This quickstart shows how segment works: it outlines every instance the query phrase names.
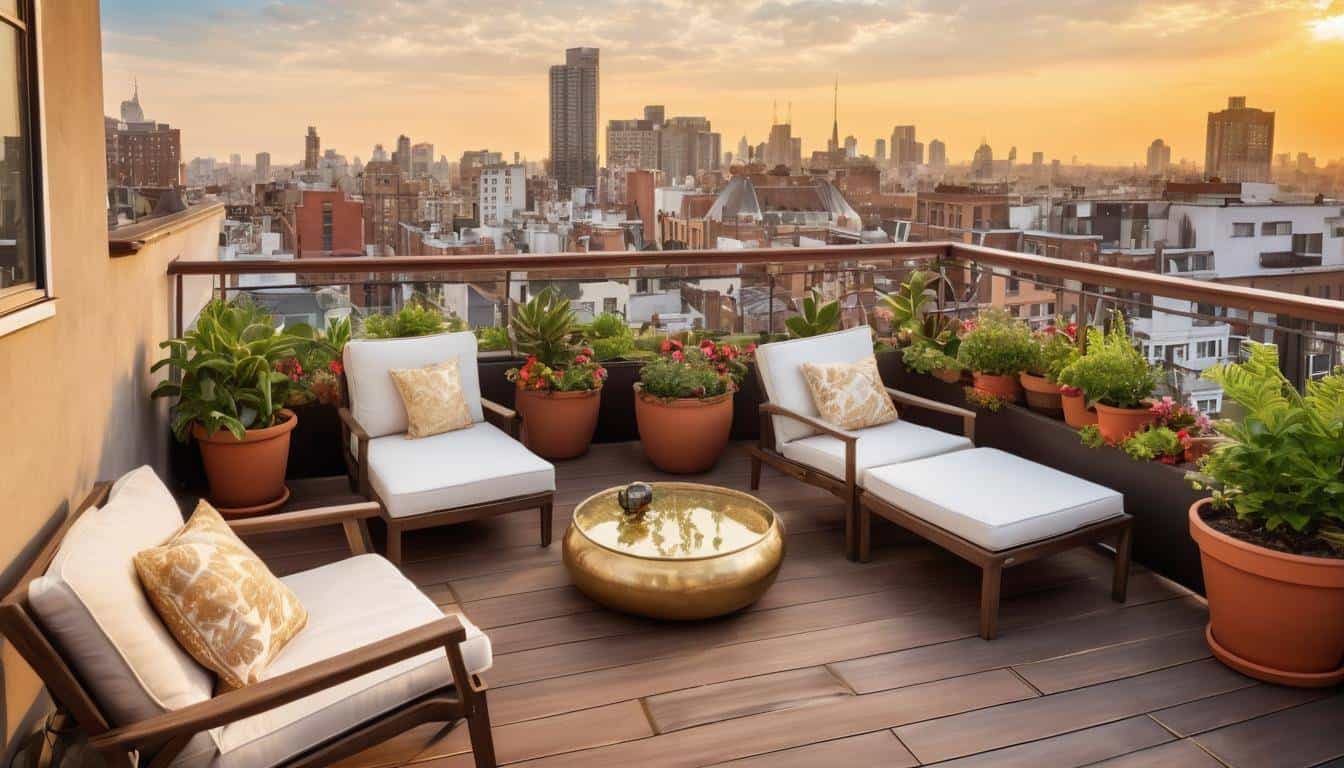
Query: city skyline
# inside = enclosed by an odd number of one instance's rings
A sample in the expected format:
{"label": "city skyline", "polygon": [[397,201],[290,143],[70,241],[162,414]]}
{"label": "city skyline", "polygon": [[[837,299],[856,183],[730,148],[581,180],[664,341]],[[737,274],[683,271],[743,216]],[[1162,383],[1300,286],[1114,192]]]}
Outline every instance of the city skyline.
{"label": "city skyline", "polygon": [[1344,156],[1341,105],[1319,96],[1338,86],[1332,75],[1344,68],[1344,1],[1304,0],[1264,5],[1241,0],[1202,5],[1155,0],[1121,6],[1102,2],[1082,15],[1069,4],[1036,3],[1029,11],[982,3],[944,11],[912,3],[746,3],[711,17],[709,5],[654,2],[636,10],[620,4],[587,9],[582,37],[564,19],[568,3],[505,4],[498,16],[483,21],[460,4],[430,1],[371,12],[352,0],[226,3],[207,0],[184,9],[164,0],[108,0],[104,5],[105,108],[111,115],[138,77],[148,116],[183,128],[185,158],[269,151],[278,166],[301,161],[303,129],[317,124],[325,146],[364,160],[375,143],[390,144],[400,132],[432,143],[447,157],[484,146],[538,160],[547,154],[547,70],[568,47],[593,46],[602,49],[604,82],[598,121],[636,117],[645,103],[661,103],[677,114],[706,116],[732,147],[744,133],[753,144],[767,137],[774,103],[782,116],[790,102],[795,136],[803,136],[806,151],[823,147],[831,132],[832,82],[840,80],[840,132],[859,137],[864,148],[899,124],[916,124],[924,139],[942,139],[951,163],[967,163],[983,135],[996,148],[1103,165],[1140,165],[1153,137],[1173,147],[1173,160],[1203,158],[1206,116],[1234,93],[1280,115],[1275,146],[1332,160]]}

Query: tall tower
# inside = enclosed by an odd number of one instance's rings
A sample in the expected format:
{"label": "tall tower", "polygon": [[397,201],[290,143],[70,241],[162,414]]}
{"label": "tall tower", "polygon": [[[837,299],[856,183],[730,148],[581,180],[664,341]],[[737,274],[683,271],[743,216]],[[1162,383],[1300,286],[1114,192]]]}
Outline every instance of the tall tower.
{"label": "tall tower", "polygon": [[597,143],[599,88],[599,48],[573,48],[566,51],[566,63],[550,67],[550,150],[552,173],[563,193],[576,186],[595,188],[597,176]]}
{"label": "tall tower", "polygon": [[305,151],[304,170],[317,170],[320,156],[320,140],[315,126],[309,126],[307,130],[307,134],[305,138]]}
{"label": "tall tower", "polygon": [[1206,147],[1205,175],[1208,179],[1216,177],[1227,182],[1266,182],[1271,180],[1271,166],[1273,154],[1275,113],[1247,107],[1245,97],[1229,97],[1227,110],[1208,113]]}
{"label": "tall tower", "polygon": [[412,164],[411,139],[406,135],[402,134],[397,138],[396,161],[404,177],[411,178],[412,174]]}
{"label": "tall tower", "polygon": [[827,149],[832,153],[838,153],[840,149],[840,143],[838,131],[838,76],[835,81],[833,99],[833,129],[831,138]]}

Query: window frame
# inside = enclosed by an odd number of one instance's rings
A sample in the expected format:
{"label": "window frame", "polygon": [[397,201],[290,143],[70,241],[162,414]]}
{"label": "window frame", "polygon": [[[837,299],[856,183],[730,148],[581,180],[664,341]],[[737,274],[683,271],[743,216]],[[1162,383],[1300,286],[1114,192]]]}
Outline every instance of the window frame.
{"label": "window frame", "polygon": [[21,39],[25,83],[19,94],[24,112],[21,116],[27,131],[26,157],[28,166],[28,185],[32,199],[29,213],[34,260],[34,280],[31,286],[13,286],[0,295],[0,337],[55,315],[54,271],[52,267],[50,232],[50,213],[46,156],[47,136],[44,109],[43,52],[41,42],[41,16],[42,0],[18,0],[19,16],[0,11],[0,23],[13,27]]}
{"label": "window frame", "polygon": [[[1256,226],[1254,222],[1232,222],[1231,238],[1252,238],[1256,236]],[[1249,232],[1242,234],[1238,234],[1238,227],[1249,228]]]}

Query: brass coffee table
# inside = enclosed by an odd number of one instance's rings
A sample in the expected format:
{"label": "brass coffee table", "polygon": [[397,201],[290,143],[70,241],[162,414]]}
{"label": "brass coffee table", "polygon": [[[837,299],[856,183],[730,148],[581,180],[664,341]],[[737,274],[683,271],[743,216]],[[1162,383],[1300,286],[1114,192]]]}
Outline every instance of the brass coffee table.
{"label": "brass coffee table", "polygon": [[628,515],[617,501],[618,487],[599,492],[579,504],[563,540],[563,558],[574,584],[592,599],[617,610],[661,619],[684,620],[702,619],[736,611],[755,602],[774,582],[784,553],[783,526],[769,506],[749,494],[725,488],[682,482],[652,483],[653,501],[642,511]]}

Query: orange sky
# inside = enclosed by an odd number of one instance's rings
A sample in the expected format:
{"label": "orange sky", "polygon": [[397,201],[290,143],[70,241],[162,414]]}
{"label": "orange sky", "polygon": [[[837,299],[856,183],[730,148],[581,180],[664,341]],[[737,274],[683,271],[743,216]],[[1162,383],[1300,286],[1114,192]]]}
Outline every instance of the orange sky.
{"label": "orange sky", "polygon": [[538,160],[547,152],[547,69],[570,45],[601,47],[601,120],[637,116],[645,103],[665,103],[668,115],[706,115],[723,135],[724,150],[735,150],[740,135],[760,142],[768,130],[774,99],[782,119],[791,100],[794,127],[808,150],[823,146],[830,132],[832,78],[840,77],[840,133],[856,135],[865,153],[896,124],[915,123],[922,141],[941,138],[952,162],[966,162],[983,136],[1001,157],[1014,145],[1024,161],[1037,149],[1048,157],[1109,164],[1141,162],[1148,142],[1160,136],[1173,146],[1173,156],[1202,162],[1205,113],[1222,108],[1228,95],[1245,95],[1249,105],[1276,111],[1276,152],[1306,151],[1325,161],[1344,157],[1344,2],[1321,0],[1100,0],[937,3],[920,0],[747,0],[728,7],[710,0],[649,0],[585,3],[562,0],[503,0],[486,21],[475,4],[430,0],[379,7],[355,0],[271,0],[254,5],[208,0],[186,7],[161,0],[104,0],[105,96],[109,115],[137,76],[148,116],[182,127],[185,157],[271,151],[277,164],[300,159],[306,125],[317,124],[325,146],[366,160],[375,141],[391,147],[402,132],[455,159],[464,149],[485,147]]}

